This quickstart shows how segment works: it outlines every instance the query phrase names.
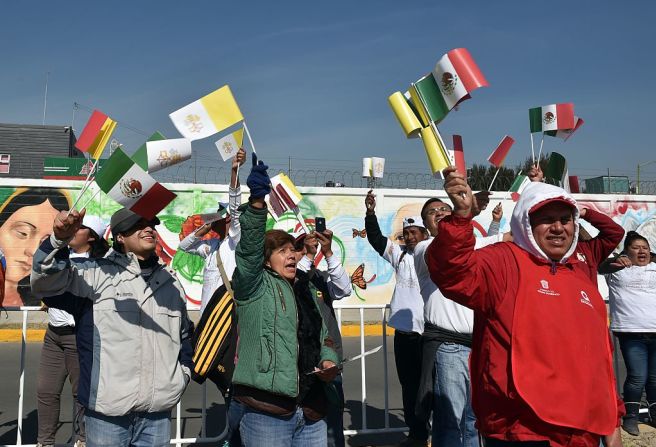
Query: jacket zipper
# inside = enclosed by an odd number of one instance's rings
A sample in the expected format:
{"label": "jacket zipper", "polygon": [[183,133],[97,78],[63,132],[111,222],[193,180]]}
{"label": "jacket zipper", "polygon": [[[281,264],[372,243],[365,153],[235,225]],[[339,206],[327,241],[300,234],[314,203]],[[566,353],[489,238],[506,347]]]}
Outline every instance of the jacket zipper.
{"label": "jacket zipper", "polygon": [[552,275],[555,275],[557,271],[557,267],[556,262],[552,260],[551,263],[551,267],[550,271]]}

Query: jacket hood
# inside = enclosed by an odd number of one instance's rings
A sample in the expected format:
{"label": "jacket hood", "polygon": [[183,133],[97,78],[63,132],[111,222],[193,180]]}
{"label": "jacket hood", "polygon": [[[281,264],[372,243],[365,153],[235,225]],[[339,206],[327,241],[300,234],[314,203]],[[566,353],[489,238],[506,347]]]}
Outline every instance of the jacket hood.
{"label": "jacket hood", "polygon": [[525,250],[542,260],[549,262],[549,258],[538,245],[533,236],[529,215],[529,212],[542,203],[558,200],[568,203],[572,206],[575,226],[574,236],[571,245],[565,255],[559,262],[565,264],[574,251],[577,245],[579,230],[579,213],[576,200],[562,188],[543,183],[533,182],[528,185],[523,191],[513,211],[510,226],[514,243]]}

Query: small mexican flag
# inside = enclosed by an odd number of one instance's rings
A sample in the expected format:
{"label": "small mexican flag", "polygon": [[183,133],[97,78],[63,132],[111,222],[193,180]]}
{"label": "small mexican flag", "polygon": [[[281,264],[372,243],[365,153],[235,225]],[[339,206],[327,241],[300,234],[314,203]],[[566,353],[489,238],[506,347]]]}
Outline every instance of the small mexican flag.
{"label": "small mexican flag", "polygon": [[467,174],[465,161],[464,154],[464,150],[461,136],[455,134],[452,136],[453,142],[453,160],[455,164],[457,171],[465,175]]}
{"label": "small mexican flag", "polygon": [[584,120],[574,115],[575,126],[571,129],[563,129],[555,131],[546,131],[545,134],[551,136],[555,137],[562,138],[566,141],[584,124]]}
{"label": "small mexican flag", "polygon": [[488,161],[493,165],[498,168],[500,168],[504,161],[510,149],[515,141],[511,136],[506,135],[502,139],[495,150],[493,152],[488,158]]}
{"label": "small mexican flag", "polygon": [[118,122],[113,120],[103,113],[98,110],[94,110],[75,145],[80,151],[87,152],[92,159],[98,159],[110,138]]}
{"label": "small mexican flag", "polygon": [[572,129],[575,127],[574,112],[574,107],[573,103],[563,103],[559,104],[555,104],[529,109],[530,133],[554,131],[568,129]]}
{"label": "small mexican flag", "polygon": [[509,189],[509,192],[513,192],[518,194],[522,194],[521,193],[524,189],[530,182],[529,178],[527,176],[520,174],[518,174],[514,181]]}
{"label": "small mexican flag", "polygon": [[208,137],[244,120],[243,116],[228,85],[225,85],[217,90],[170,114],[170,118],[177,129],[184,137],[192,141]]}
{"label": "small mexican flag", "polygon": [[100,189],[120,204],[147,219],[152,219],[177,196],[157,182],[129,157],[122,149],[117,148],[96,176],[96,182]]}
{"label": "small mexican flag", "polygon": [[570,191],[569,177],[567,163],[565,157],[556,152],[551,152],[548,164],[545,170],[545,178],[551,180],[555,185],[559,186],[569,192]]}

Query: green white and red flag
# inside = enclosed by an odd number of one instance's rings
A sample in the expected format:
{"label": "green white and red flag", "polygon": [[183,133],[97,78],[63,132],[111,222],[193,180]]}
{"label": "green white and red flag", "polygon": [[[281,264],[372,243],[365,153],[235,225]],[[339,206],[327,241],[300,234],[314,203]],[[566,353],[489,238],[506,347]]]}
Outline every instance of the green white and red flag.
{"label": "green white and red flag", "polygon": [[530,180],[526,175],[518,174],[514,181],[513,182],[508,192],[520,194],[524,189],[530,182]]}
{"label": "green white and red flag", "polygon": [[574,128],[570,129],[564,129],[553,131],[546,131],[545,134],[551,136],[555,137],[562,138],[566,141],[584,124],[584,120],[576,116],[574,117],[575,123]]}
{"label": "green white and red flag", "polygon": [[544,173],[546,179],[551,181],[554,184],[564,189],[568,192],[570,192],[570,186],[567,162],[564,156],[556,152],[551,152],[547,166]]}
{"label": "green white and red flag", "polygon": [[438,61],[433,71],[433,75],[441,93],[448,111],[463,101],[470,98],[470,92],[478,88],[490,85],[466,48],[457,48],[451,50]]}
{"label": "green white and red flag", "polygon": [[491,155],[488,157],[488,161],[493,165],[498,168],[500,168],[504,161],[510,149],[516,140],[506,134]]}
{"label": "green white and red flag", "polygon": [[120,204],[147,219],[152,219],[174,199],[176,195],[157,182],[127,155],[122,149],[117,148],[96,176],[96,182],[101,190]]}
{"label": "green white and red flag", "polygon": [[529,109],[530,133],[553,131],[571,129],[575,128],[574,107],[573,103],[562,103],[560,104],[553,104]]}

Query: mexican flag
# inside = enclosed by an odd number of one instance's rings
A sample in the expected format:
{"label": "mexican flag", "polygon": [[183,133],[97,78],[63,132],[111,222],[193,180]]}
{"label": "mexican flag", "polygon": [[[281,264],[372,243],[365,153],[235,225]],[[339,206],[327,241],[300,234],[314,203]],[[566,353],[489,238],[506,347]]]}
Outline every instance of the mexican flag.
{"label": "mexican flag", "polygon": [[450,51],[441,58],[437,63],[433,71],[433,75],[447,107],[449,111],[459,103],[470,98],[469,93],[478,88],[488,86],[489,84],[467,49],[463,48],[458,48]]}
{"label": "mexican flag", "polygon": [[554,131],[568,129],[572,129],[575,127],[574,112],[574,107],[573,103],[564,103],[560,104],[555,104],[529,109],[530,133]]}
{"label": "mexican flag", "polygon": [[569,177],[567,163],[565,157],[556,152],[552,152],[549,159],[548,164],[545,170],[545,178],[549,180],[554,184],[564,189],[568,192],[570,191]]}
{"label": "mexican flag", "polygon": [[228,85],[225,85],[217,90],[170,114],[170,118],[182,136],[190,140],[196,140],[208,137],[244,120],[243,116]]}
{"label": "mexican flag", "polygon": [[100,189],[120,204],[147,219],[152,219],[177,196],[157,182],[127,155],[122,149],[117,148],[96,176],[96,182]]}
{"label": "mexican flag", "polygon": [[488,157],[488,161],[493,165],[498,168],[500,168],[504,161],[510,149],[516,140],[506,134],[491,155]]}
{"label": "mexican flag", "polygon": [[94,110],[75,145],[80,151],[89,153],[89,156],[94,159],[98,159],[102,153],[116,126],[117,122],[113,120],[103,113],[98,110]]}
{"label": "mexican flag", "polygon": [[584,124],[584,120],[576,116],[574,116],[575,123],[574,128],[570,129],[565,129],[553,131],[546,131],[545,134],[551,136],[555,137],[562,138],[566,141]]}
{"label": "mexican flag", "polygon": [[238,130],[227,135],[214,143],[221,157],[225,161],[235,156],[240,148],[243,147],[244,128]]}
{"label": "mexican flag", "polygon": [[520,194],[521,194],[524,189],[530,182],[529,178],[527,176],[520,174],[518,174],[514,181],[509,189],[509,192]]}
{"label": "mexican flag", "polygon": [[411,85],[408,91],[411,98],[412,105],[414,105],[423,127],[429,126],[431,122],[438,123],[445,118],[449,111],[441,92],[433,75],[428,74]]}

